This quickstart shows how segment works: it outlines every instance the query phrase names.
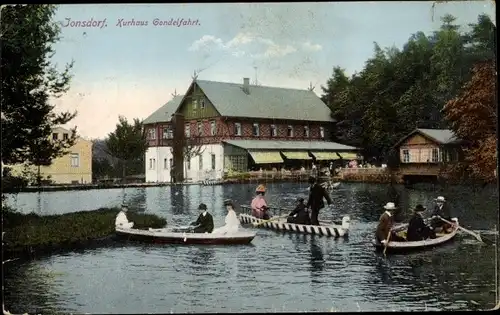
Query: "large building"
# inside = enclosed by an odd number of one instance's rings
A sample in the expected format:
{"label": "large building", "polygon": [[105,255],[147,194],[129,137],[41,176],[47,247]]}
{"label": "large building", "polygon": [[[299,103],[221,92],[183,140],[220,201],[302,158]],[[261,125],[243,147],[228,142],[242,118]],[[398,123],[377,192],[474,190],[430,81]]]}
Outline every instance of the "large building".
{"label": "large building", "polygon": [[[77,138],[74,145],[68,149],[67,148],[68,153],[61,157],[53,159],[50,166],[40,166],[40,175],[44,180],[48,179],[55,184],[65,184],[92,183],[92,142],[77,136]],[[60,127],[57,127],[52,130],[51,138],[54,140],[63,139],[72,136],[70,131]],[[19,175],[25,170],[27,166],[23,164],[19,164],[15,165],[5,165],[11,169],[13,175]],[[35,174],[38,172],[37,167],[31,166],[30,171]]]}
{"label": "large building", "polygon": [[174,166],[173,147],[175,143],[172,119],[175,115],[183,117],[185,141],[183,145],[185,149],[183,168],[184,177],[188,180],[195,181],[221,178],[225,172],[236,171],[242,172],[252,169],[259,169],[307,167],[314,163],[339,159],[355,159],[356,148],[329,141],[329,130],[332,124],[330,110],[313,91],[250,85],[248,78],[244,78],[243,84],[228,83],[200,80],[194,80],[184,95],[175,97],[143,121],[144,126],[150,146],[145,155],[146,182],[170,182],[172,166]]}

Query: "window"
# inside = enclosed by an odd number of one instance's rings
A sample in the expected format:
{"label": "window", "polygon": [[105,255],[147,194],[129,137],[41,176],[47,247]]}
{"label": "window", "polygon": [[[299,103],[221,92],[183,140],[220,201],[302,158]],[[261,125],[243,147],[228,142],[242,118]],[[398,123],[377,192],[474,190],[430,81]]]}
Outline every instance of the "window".
{"label": "window", "polygon": [[197,125],[197,127],[198,135],[201,136],[203,135],[203,129],[202,122],[198,122]]}
{"label": "window", "polygon": [[403,151],[402,149],[403,157],[403,162],[405,163],[409,163],[410,161],[410,157],[409,150],[405,149]]}
{"label": "window", "polygon": [[287,136],[289,137],[293,137],[293,126],[289,125],[287,129]]}
{"label": "window", "polygon": [[186,162],[187,166],[187,170],[190,170],[191,168],[191,159],[192,158],[188,157]]}
{"label": "window", "polygon": [[241,123],[235,123],[234,128],[234,134],[237,136],[241,136]]}
{"label": "window", "polygon": [[150,128],[148,131],[148,138],[152,140],[155,140],[156,138],[156,130],[154,128]]}
{"label": "window", "polygon": [[79,167],[80,165],[79,154],[77,153],[71,153],[70,158],[71,156],[71,167]]}
{"label": "window", "polygon": [[194,110],[197,109],[198,105],[198,100],[197,99],[193,99],[193,108]]}
{"label": "window", "polygon": [[257,136],[257,138],[260,134],[259,125],[258,123],[254,123],[253,126],[253,136]]}
{"label": "window", "polygon": [[59,139],[58,138],[58,133],[53,133],[52,135],[52,139],[55,140]]}
{"label": "window", "polygon": [[149,160],[149,169],[153,170],[154,169],[155,169],[156,162],[154,158],[150,159]]}
{"label": "window", "polygon": [[169,164],[171,170],[173,167],[173,159],[171,158],[169,160]]}
{"label": "window", "polygon": [[439,152],[437,148],[433,148],[432,151],[432,162],[435,163],[439,161]]}
{"label": "window", "polygon": [[206,108],[205,107],[205,100],[201,100],[200,107],[202,109]]}
{"label": "window", "polygon": [[215,154],[211,154],[211,169],[214,170],[216,169],[216,158]]}
{"label": "window", "polygon": [[199,155],[199,170],[203,170],[203,159],[202,155]]}
{"label": "window", "polygon": [[64,140],[68,140],[69,138],[68,133],[63,133],[63,138]]}
{"label": "window", "polygon": [[167,158],[164,158],[164,169],[167,169],[168,167],[168,163],[166,162],[168,162]]}
{"label": "window", "polygon": [[276,125],[272,124],[271,127],[271,136],[273,137],[277,137],[277,129]]}
{"label": "window", "polygon": [[173,131],[171,127],[167,127],[167,129],[164,129],[163,132],[163,139],[169,139],[173,138]]}
{"label": "window", "polygon": [[185,126],[185,135],[186,137],[190,137],[190,123],[186,123]]}
{"label": "window", "polygon": [[324,138],[325,136],[324,127],[320,127],[320,138]]}
{"label": "window", "polygon": [[245,156],[241,156],[238,155],[234,156],[227,156],[226,159],[227,163],[228,161],[229,168],[228,170],[240,172],[245,172],[247,169],[247,164],[248,162]]}
{"label": "window", "polygon": [[216,135],[216,123],[215,121],[211,121],[210,124],[211,135],[214,136]]}
{"label": "window", "polygon": [[304,126],[304,137],[308,138],[310,135],[309,131],[309,127],[308,126]]}

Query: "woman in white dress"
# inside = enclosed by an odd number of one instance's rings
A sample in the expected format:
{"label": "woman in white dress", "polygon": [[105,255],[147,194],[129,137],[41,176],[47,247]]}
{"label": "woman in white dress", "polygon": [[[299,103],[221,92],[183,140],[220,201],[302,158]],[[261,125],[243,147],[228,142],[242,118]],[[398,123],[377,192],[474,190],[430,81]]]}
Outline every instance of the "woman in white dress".
{"label": "woman in white dress", "polygon": [[229,200],[226,200],[224,203],[228,212],[225,219],[225,225],[214,230],[212,233],[217,234],[229,234],[237,232],[240,226],[240,222],[235,211],[234,212],[234,207],[233,203]]}

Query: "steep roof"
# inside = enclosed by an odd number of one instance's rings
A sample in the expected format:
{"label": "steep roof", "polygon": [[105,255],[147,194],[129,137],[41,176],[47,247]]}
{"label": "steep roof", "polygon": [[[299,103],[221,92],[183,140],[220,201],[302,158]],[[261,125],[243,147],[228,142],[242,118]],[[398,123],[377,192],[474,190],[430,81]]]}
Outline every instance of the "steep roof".
{"label": "steep roof", "polygon": [[450,144],[460,142],[460,140],[455,136],[454,132],[448,129],[427,129],[417,128],[407,135],[398,141],[393,147],[397,147],[404,141],[415,134],[418,133],[440,144]]}
{"label": "steep roof", "polygon": [[325,141],[290,141],[268,140],[224,140],[223,142],[245,149],[270,150],[303,150],[332,151],[339,151],[343,150],[348,151],[357,151],[358,149],[354,147],[341,144],[335,142]]}
{"label": "steep roof", "polygon": [[249,95],[243,91],[243,84],[220,82],[201,80],[195,80],[197,84],[222,116],[278,119],[295,120],[303,120],[323,122],[329,122],[333,121],[330,116],[331,112],[327,105],[313,92],[314,91],[253,85],[249,85]]}
{"label": "steep roof", "polygon": [[161,122],[167,122],[171,120],[171,116],[178,108],[182,99],[183,99],[183,95],[178,95],[155,111],[142,122],[144,124],[149,124]]}

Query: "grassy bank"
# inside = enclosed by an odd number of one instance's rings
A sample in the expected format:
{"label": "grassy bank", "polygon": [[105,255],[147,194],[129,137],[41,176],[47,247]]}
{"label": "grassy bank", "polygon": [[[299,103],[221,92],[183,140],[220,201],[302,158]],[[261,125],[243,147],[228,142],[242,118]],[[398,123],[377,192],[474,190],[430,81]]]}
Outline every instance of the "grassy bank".
{"label": "grassy bank", "polygon": [[[61,251],[78,249],[105,241],[113,235],[115,226],[115,217],[121,209],[113,208],[103,208],[92,211],[83,211],[59,215],[40,216],[34,213],[25,214],[9,211],[3,211],[3,243],[4,259],[14,258],[29,258]],[[127,216],[129,220],[134,222],[134,228],[163,228],[167,223],[165,219],[152,214],[143,214],[128,212]]]}

